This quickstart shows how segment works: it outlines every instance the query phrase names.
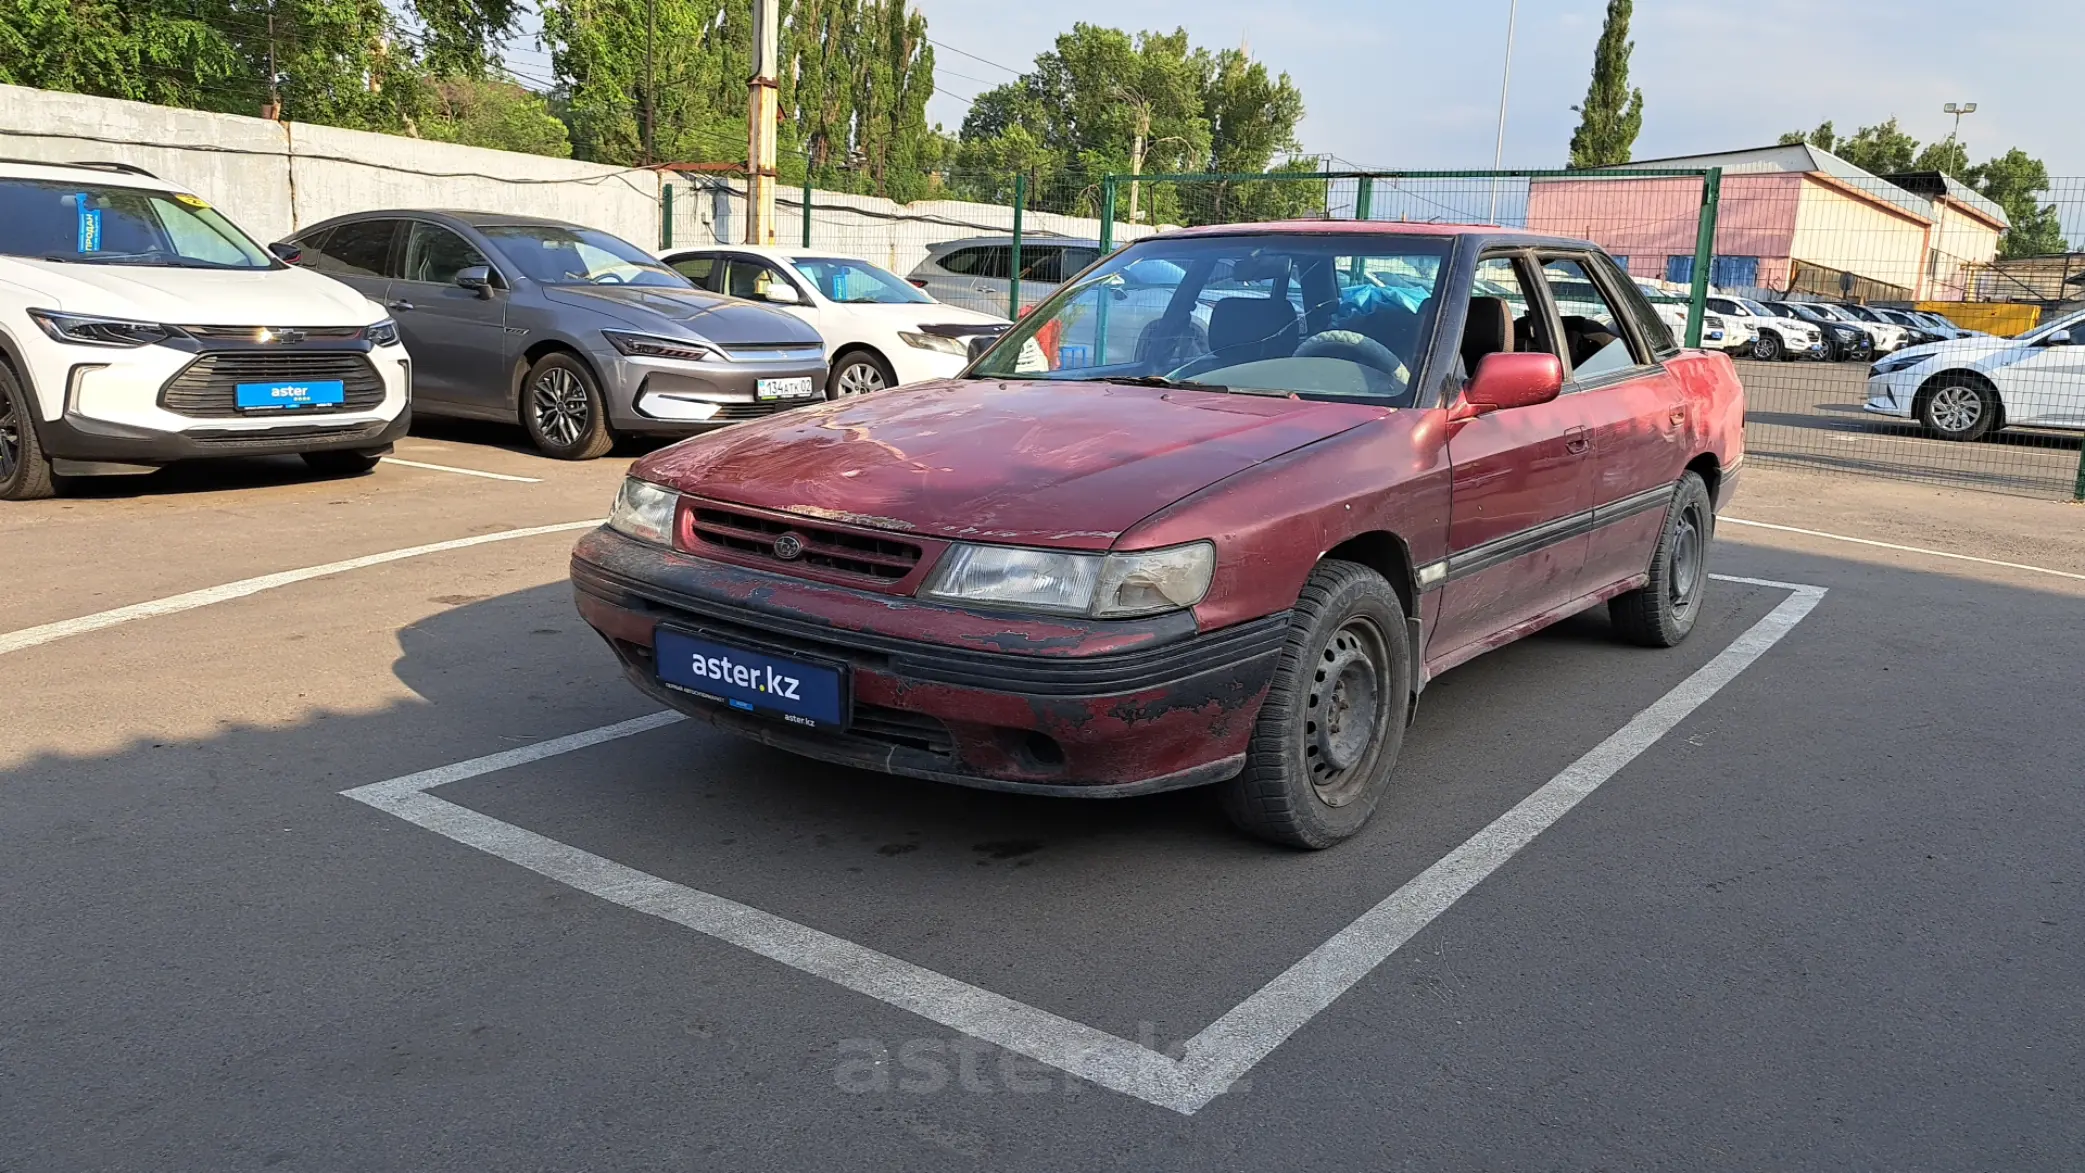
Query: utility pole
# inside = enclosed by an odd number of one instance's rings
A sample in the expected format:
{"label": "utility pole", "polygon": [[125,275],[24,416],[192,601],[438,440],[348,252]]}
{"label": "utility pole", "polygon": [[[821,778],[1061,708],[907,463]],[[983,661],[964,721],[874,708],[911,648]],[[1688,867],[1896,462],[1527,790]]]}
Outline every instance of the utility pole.
{"label": "utility pole", "polygon": [[1129,223],[1134,224],[1139,222],[1140,186],[1137,177],[1141,175],[1150,128],[1151,112],[1149,103],[1136,104],[1137,119],[1131,159],[1131,180],[1129,198]]}
{"label": "utility pole", "polygon": [[754,0],[754,72],[749,81],[748,207],[746,244],[769,245],[775,243],[776,159],[777,155],[779,0]]}
{"label": "utility pole", "polygon": [[649,165],[657,161],[655,150],[655,129],[656,115],[654,79],[655,61],[654,50],[657,0],[649,0],[646,32],[642,154],[644,164]]}
{"label": "utility pole", "polygon": [[263,116],[270,120],[281,120],[281,103],[278,83],[279,75],[276,56],[276,39],[274,6],[271,0],[267,17],[268,55],[268,104]]}
{"label": "utility pole", "polygon": [[[1502,74],[1501,93],[1495,150],[1494,172],[1502,168],[1503,152],[1503,138],[1506,124],[1511,62],[1517,16],[1517,0],[1511,0]],[[1491,199],[1490,222],[1497,223],[1498,181],[1495,175],[1491,181]]]}

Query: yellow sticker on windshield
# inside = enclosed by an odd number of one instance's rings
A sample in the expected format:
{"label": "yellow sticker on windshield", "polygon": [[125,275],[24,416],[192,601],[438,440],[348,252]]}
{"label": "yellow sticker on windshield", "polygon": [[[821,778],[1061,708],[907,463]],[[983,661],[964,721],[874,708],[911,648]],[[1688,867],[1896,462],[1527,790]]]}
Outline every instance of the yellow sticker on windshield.
{"label": "yellow sticker on windshield", "polygon": [[187,206],[199,209],[206,209],[210,206],[199,197],[185,193],[176,193],[174,197],[176,201]]}

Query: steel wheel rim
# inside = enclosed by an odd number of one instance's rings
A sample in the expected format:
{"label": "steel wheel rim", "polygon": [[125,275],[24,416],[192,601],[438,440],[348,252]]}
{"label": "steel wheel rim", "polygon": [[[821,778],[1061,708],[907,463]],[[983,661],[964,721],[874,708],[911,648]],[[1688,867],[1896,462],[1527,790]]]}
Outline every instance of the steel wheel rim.
{"label": "steel wheel rim", "polygon": [[1692,606],[1698,594],[1704,575],[1706,548],[1706,534],[1698,509],[1690,506],[1682,512],[1675,530],[1670,571],[1669,598],[1676,611],[1683,613]]}
{"label": "steel wheel rim", "polygon": [[586,389],[574,373],[562,367],[552,367],[537,377],[532,389],[532,413],[540,434],[560,446],[571,446],[578,442],[590,424],[591,406]]}
{"label": "steel wheel rim", "polygon": [[23,422],[19,416],[13,394],[0,389],[0,484],[13,480],[21,461],[22,437]]}
{"label": "steel wheel rim", "polygon": [[1982,398],[1973,388],[1955,385],[1942,388],[1935,393],[1929,408],[1936,426],[1944,431],[1959,433],[1968,431],[1978,423],[1983,412]]}
{"label": "steel wheel rim", "polygon": [[1779,350],[1779,341],[1771,335],[1762,334],[1755,341],[1755,351],[1763,351],[1766,358],[1771,359],[1776,356]]}
{"label": "steel wheel rim", "polygon": [[842,397],[868,394],[885,389],[887,385],[880,371],[872,363],[856,362],[842,368],[837,382],[839,393]]}
{"label": "steel wheel rim", "polygon": [[1370,619],[1354,617],[1337,629],[1318,657],[1308,691],[1302,735],[1304,763],[1317,797],[1329,807],[1340,807],[1362,795],[1387,724],[1386,671],[1388,658],[1381,630]]}

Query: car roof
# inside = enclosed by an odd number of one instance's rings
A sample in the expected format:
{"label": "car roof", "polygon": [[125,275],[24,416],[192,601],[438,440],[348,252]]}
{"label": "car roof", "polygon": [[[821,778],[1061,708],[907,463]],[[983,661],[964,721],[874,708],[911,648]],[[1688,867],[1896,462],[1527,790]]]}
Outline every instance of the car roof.
{"label": "car roof", "polygon": [[1576,249],[1600,249],[1594,242],[1570,237],[1535,233],[1498,225],[1444,222],[1324,220],[1277,221],[1203,226],[1172,230],[1158,235],[1165,238],[1272,234],[1377,236],[1427,236],[1476,238],[1483,245],[1535,247],[1566,247]]}
{"label": "car roof", "polygon": [[188,190],[154,175],[144,169],[124,162],[87,160],[79,161],[50,161],[5,157],[0,157],[0,175],[10,178],[75,180],[160,191],[182,192]]}
{"label": "car roof", "polygon": [[[1023,233],[1021,240],[1023,247],[1036,246],[1100,248],[1100,243],[1097,239],[1071,237],[1045,232]],[[989,247],[1013,244],[1014,236],[1008,235],[977,236],[939,242],[929,246],[932,253],[939,254],[959,248],[972,247]]]}
{"label": "car roof", "polygon": [[[552,218],[463,209],[425,208],[394,208],[358,211],[330,218],[322,223],[327,224],[375,219],[419,218],[449,221],[461,225],[480,228],[510,225],[530,225],[580,229],[586,226]],[[311,225],[305,232],[320,225]]]}

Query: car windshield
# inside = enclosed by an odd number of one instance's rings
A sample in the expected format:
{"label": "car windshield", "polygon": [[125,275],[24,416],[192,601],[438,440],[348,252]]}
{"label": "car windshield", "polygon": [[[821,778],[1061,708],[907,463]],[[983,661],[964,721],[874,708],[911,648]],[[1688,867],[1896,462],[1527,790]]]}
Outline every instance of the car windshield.
{"label": "car windshield", "polygon": [[690,281],[623,240],[597,230],[559,225],[521,224],[480,225],[478,229],[493,241],[502,255],[531,280],[550,285],[626,285],[646,287],[693,288]]}
{"label": "car windshield", "polygon": [[1764,305],[1756,301],[1740,298],[1735,300],[1736,304],[1743,308],[1746,312],[1754,316],[1774,316]]}
{"label": "car windshield", "polygon": [[69,181],[0,178],[0,253],[69,263],[219,269],[262,270],[280,267],[281,263],[202,200],[186,193]]}
{"label": "car windshield", "polygon": [[1111,381],[1257,394],[1290,395],[1408,404],[1437,308],[1435,292],[1453,241],[1447,237],[1346,234],[1244,234],[1148,239],[1117,253],[1026,315],[975,367],[974,378]]}
{"label": "car windshield", "polygon": [[907,304],[930,303],[934,300],[922,291],[888,271],[864,261],[848,258],[796,258],[790,263],[803,277],[816,285],[822,295],[830,301],[843,304]]}

